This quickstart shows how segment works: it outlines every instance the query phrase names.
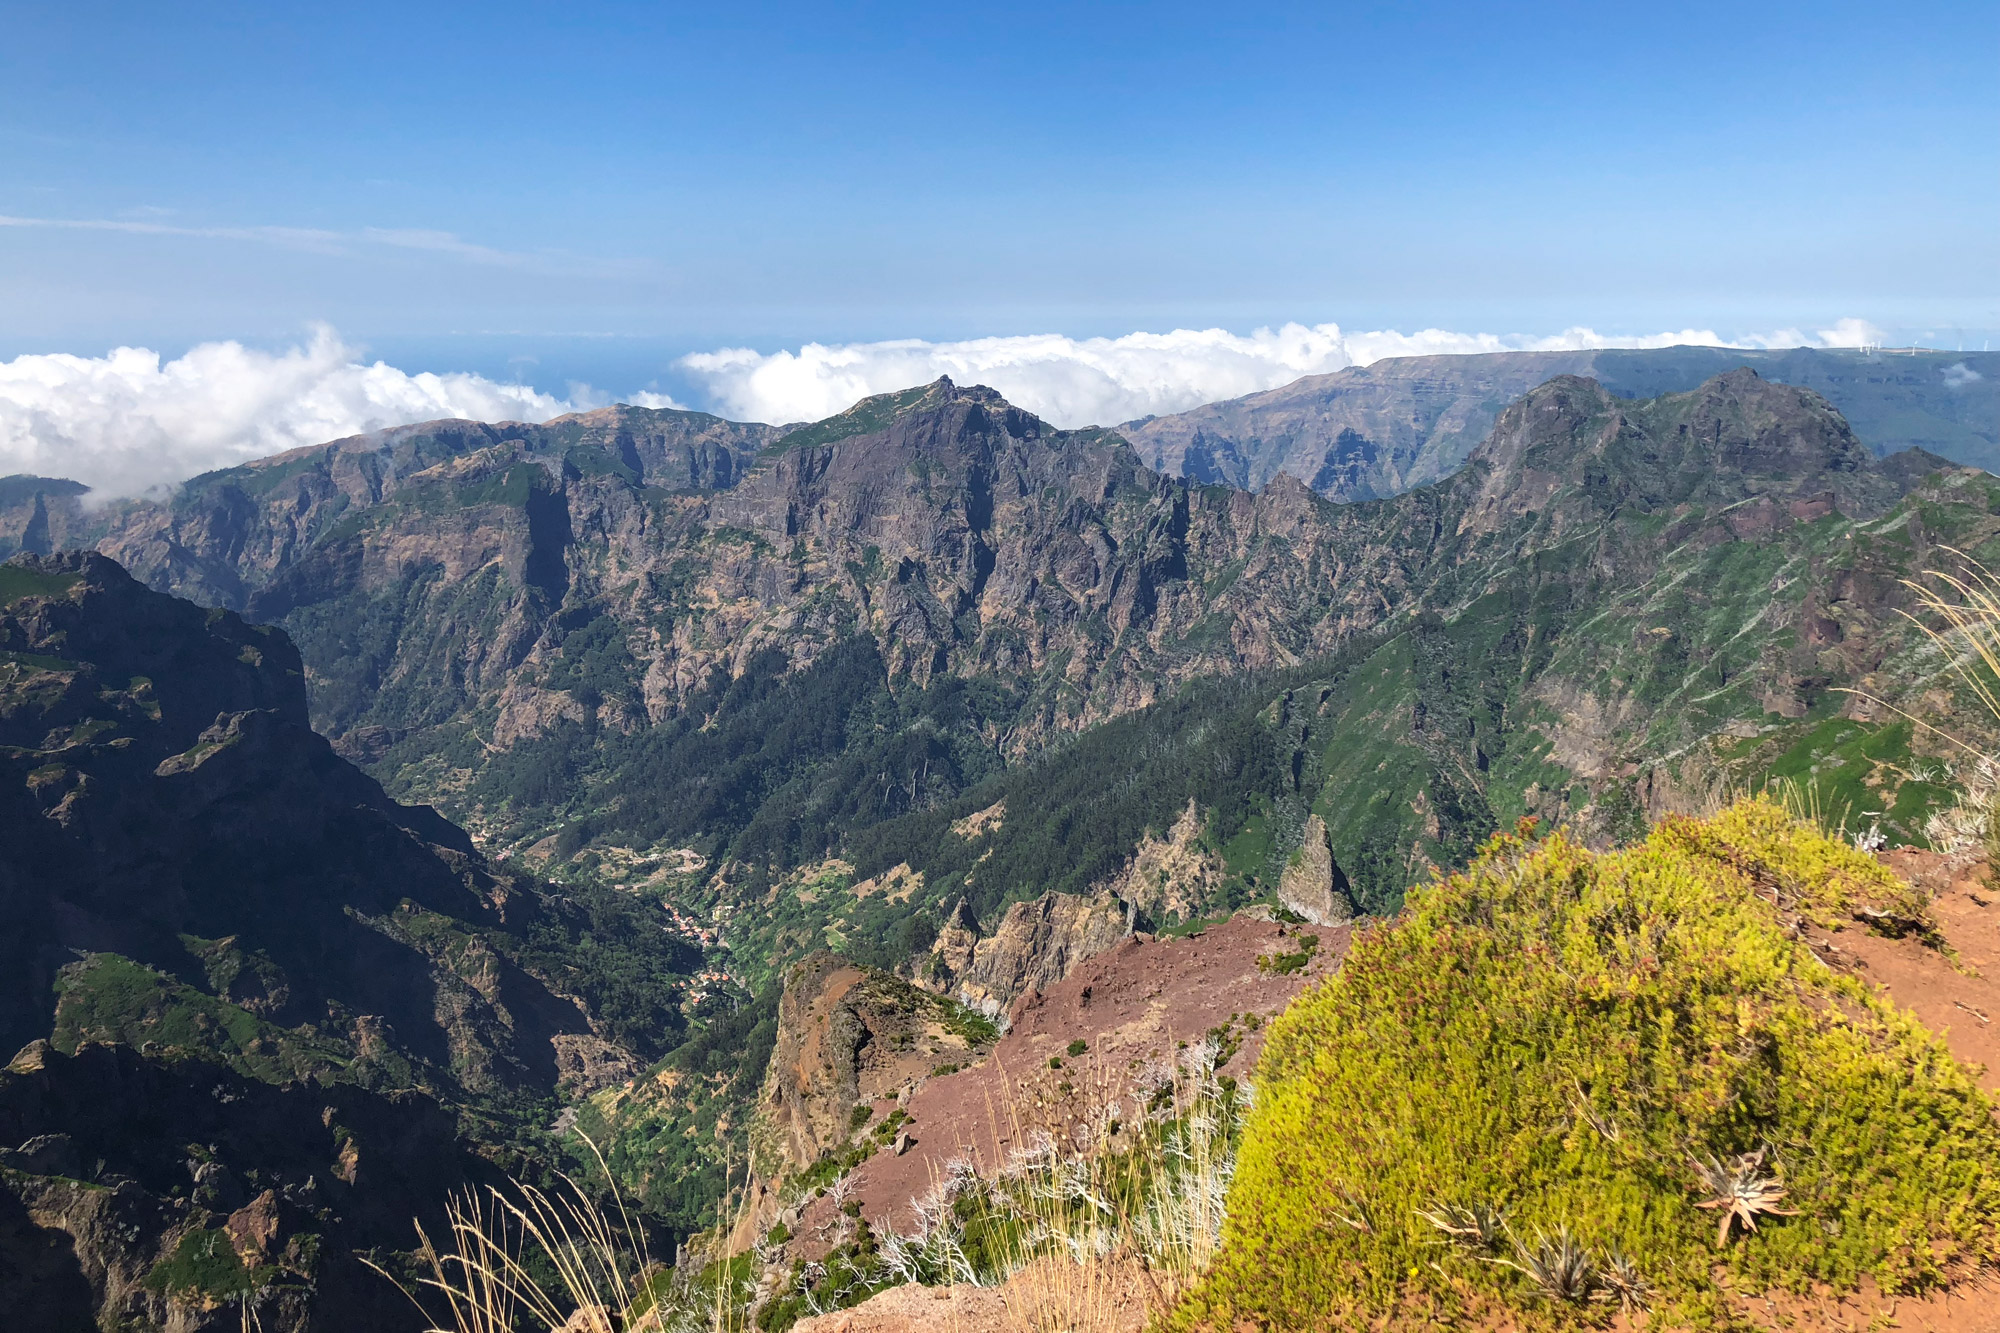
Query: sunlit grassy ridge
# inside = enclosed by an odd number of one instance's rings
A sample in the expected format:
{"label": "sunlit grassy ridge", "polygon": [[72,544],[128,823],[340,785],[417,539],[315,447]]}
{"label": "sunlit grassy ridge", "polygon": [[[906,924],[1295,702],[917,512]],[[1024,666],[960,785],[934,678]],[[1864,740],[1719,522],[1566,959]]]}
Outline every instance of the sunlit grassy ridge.
{"label": "sunlit grassy ridge", "polygon": [[[1293,1005],[1274,1028],[1231,1197],[1222,1257],[1175,1318],[1179,1327],[1409,1325],[1507,1304],[1558,1320],[1609,1316],[1611,1288],[1591,1279],[1564,1300],[1525,1273],[1539,1241],[1568,1231],[1599,1275],[1622,1258],[1675,1320],[1701,1326],[1725,1321],[1716,1263],[1743,1289],[1850,1287],[1868,1273],[1889,1290],[1917,1289],[2000,1254],[2000,1137],[1991,1102],[1937,1038],[1854,979],[1829,971],[1797,933],[1801,919],[1829,927],[1861,917],[1927,928],[1923,901],[1870,858],[1796,823],[1768,801],[1748,801],[1707,820],[1667,819],[1637,846],[1597,856],[1558,834],[1537,842],[1529,831],[1495,838],[1466,871],[1414,892],[1405,918],[1359,936],[1341,972]],[[1754,1235],[1736,1227],[1721,1252],[1694,1162],[1765,1147],[1791,1216],[1763,1216]],[[1421,1216],[1486,1206],[1508,1210],[1507,1231],[1482,1249]]]}

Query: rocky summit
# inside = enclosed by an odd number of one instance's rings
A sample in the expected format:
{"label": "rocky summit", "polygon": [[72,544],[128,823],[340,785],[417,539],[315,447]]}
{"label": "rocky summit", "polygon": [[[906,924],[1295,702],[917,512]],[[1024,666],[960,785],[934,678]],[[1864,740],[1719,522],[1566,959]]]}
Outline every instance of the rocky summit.
{"label": "rocky summit", "polygon": [[[1278,454],[1254,491],[1165,423],[1059,431],[987,388],[937,380],[786,430],[624,407],[528,426],[441,422],[339,441],[193,479],[171,497],[91,507],[70,483],[0,480],[0,727],[0,895],[10,915],[0,1017],[17,1058],[0,1083],[0,1136],[14,1210],[0,1240],[51,1306],[144,1327],[257,1313],[267,1328],[392,1327],[355,1255],[408,1249],[454,1187],[565,1170],[636,1209],[662,1255],[707,1244],[877,1272],[870,1232],[819,1192],[854,1174],[884,1206],[922,1170],[953,1171],[972,1093],[1073,1101],[1091,1080],[1154,1097],[1196,1047],[1241,1077],[1267,1018],[1434,874],[1465,866],[1525,816],[1591,850],[1631,842],[1662,816],[1772,786],[1884,841],[1944,841],[1996,727],[1912,618],[1925,577],[2000,548],[2000,481],[1922,448],[1881,454],[1826,397],[1737,361],[1660,394],[1531,362],[1371,369],[1375,386],[1479,374],[1491,413],[1439,404],[1415,463],[1355,447],[1351,484],[1306,477]],[[1131,1065],[1115,1076],[1071,1066],[1096,1042]],[[850,1287],[822,1273],[786,1319]]]}

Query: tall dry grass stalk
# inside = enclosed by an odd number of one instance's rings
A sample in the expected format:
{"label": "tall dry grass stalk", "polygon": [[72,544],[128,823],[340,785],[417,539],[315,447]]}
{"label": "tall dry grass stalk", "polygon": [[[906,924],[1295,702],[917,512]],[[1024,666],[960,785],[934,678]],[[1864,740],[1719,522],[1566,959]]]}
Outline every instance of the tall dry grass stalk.
{"label": "tall dry grass stalk", "polygon": [[1217,1077],[1217,1048],[1205,1040],[1146,1071],[1119,1096],[1111,1073],[1093,1062],[1082,1075],[1092,1091],[1084,1117],[1053,1122],[1017,1095],[1006,1108],[1016,1150],[997,1182],[995,1201],[1018,1219],[1002,1251],[1005,1280],[1000,1290],[1011,1326],[1020,1333],[1133,1333],[1167,1310],[1207,1267],[1220,1245],[1225,1199],[1234,1167],[1235,1130],[1244,1106],[1237,1088]]}
{"label": "tall dry grass stalk", "polygon": [[[1903,613],[1941,650],[1957,676],[1987,713],[2000,721],[2000,577],[1966,552],[1946,547],[1962,564],[1961,573],[1931,569],[1919,580],[1904,580],[1930,621],[1908,612]],[[1925,827],[1926,837],[1943,851],[1983,850],[1990,860],[2000,861],[2000,758],[1890,705],[1885,705],[1956,747],[1968,760],[1960,770],[1962,796],[1953,808],[1933,815]]]}
{"label": "tall dry grass stalk", "polygon": [[[1935,646],[1984,712],[2000,722],[2000,576],[1966,552],[1948,546],[1942,549],[1962,562],[1959,572],[1934,568],[1901,583],[1917,596],[1917,611],[1898,610]],[[1929,815],[1923,833],[1935,849],[1951,853],[1979,850],[2000,865],[2000,757],[1893,703],[1863,690],[1837,689],[1893,713],[1959,752],[1959,762],[1920,761],[1937,772],[1921,780],[1957,783],[1961,795],[1953,806]],[[1818,824],[1834,837],[1845,837],[1846,812],[1823,811],[1811,783],[1793,780],[1767,785],[1764,793],[1775,797],[1794,818]]]}
{"label": "tall dry grass stalk", "polygon": [[1942,623],[1942,630],[1907,612],[1903,613],[1945,652],[1955,671],[1990,715],[2000,719],[2000,578],[1974,558],[1954,548],[1944,548],[1963,562],[1962,574],[1930,569],[1921,580],[1903,581],[1917,596],[1919,609]]}
{"label": "tall dry grass stalk", "polygon": [[[446,1233],[435,1240],[417,1223],[419,1261],[426,1272],[415,1281],[419,1291],[403,1288],[427,1314],[441,1306],[446,1318],[428,1333],[737,1333],[743,1309],[726,1264],[708,1285],[654,1263],[594,1142],[583,1139],[612,1189],[609,1209],[567,1174],[554,1192],[514,1179],[510,1189],[469,1189],[448,1201]],[[377,1264],[366,1261],[386,1278],[404,1284]],[[428,1306],[419,1296],[433,1293]]]}

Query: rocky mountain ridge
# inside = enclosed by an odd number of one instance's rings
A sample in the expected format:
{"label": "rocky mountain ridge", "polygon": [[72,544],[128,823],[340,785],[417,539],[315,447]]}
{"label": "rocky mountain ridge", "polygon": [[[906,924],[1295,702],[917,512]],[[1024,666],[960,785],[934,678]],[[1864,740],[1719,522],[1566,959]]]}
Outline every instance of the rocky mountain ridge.
{"label": "rocky mountain ridge", "polygon": [[1331,500],[1378,499],[1441,479],[1463,465],[1507,404],[1558,374],[1594,378],[1617,396],[1636,399],[1689,391],[1708,378],[1746,364],[1769,379],[1813,390],[1828,399],[1879,457],[1919,447],[1962,464],[2000,468],[2000,354],[1930,352],[1911,354],[1798,348],[1775,351],[1684,346],[1645,350],[1618,349],[1392,358],[1179,413],[1128,422],[1118,428],[1149,465],[1171,475],[1259,490],[1282,474],[1297,478]]}
{"label": "rocky mountain ridge", "polygon": [[[1116,434],[1055,431],[986,390],[940,383],[880,397],[813,427],[729,438],[762,450],[726,490],[662,489],[617,456],[658,471],[668,428],[681,432],[674,479],[687,479],[685,440],[735,430],[713,419],[612,409],[501,447],[480,431],[421,431],[298,453],[206,480],[173,503],[101,515],[100,547],[123,552],[155,582],[237,597],[253,614],[279,618],[305,650],[315,723],[402,794],[440,803],[498,846],[524,846],[576,825],[587,837],[776,863],[830,853],[847,830],[922,810],[1080,730],[1158,701],[1197,678],[1292,669],[1435,615],[1448,622],[1525,570],[1574,589],[1583,545],[1592,584],[1634,589],[1688,541],[1759,539],[1830,514],[1869,520],[1946,463],[1915,450],[1878,462],[1819,396],[1737,369],[1687,393],[1634,402],[1585,379],[1558,376],[1500,413],[1487,440],[1452,478],[1389,500],[1334,506],[1282,475],[1258,495],[1160,477]],[[777,712],[804,706],[813,725],[777,724]],[[719,761],[741,775],[719,792],[711,777]],[[741,734],[718,728],[730,710],[745,710]]]}

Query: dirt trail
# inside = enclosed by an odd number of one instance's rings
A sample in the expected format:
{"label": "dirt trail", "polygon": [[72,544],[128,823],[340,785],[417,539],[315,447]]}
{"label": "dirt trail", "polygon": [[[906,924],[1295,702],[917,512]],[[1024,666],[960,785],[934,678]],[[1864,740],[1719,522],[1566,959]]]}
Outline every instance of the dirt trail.
{"label": "dirt trail", "polygon": [[1933,895],[1932,909],[1945,941],[1957,955],[1957,964],[1914,938],[1890,939],[1850,929],[1831,939],[1815,936],[1814,945],[1829,962],[1851,967],[1861,976],[1884,988],[1894,1001],[1944,1038],[1953,1055],[1964,1064],[1986,1067],[1980,1084],[1989,1091],[2000,1091],[2000,891],[1984,862],[1903,848],[1882,857],[1892,870]]}

